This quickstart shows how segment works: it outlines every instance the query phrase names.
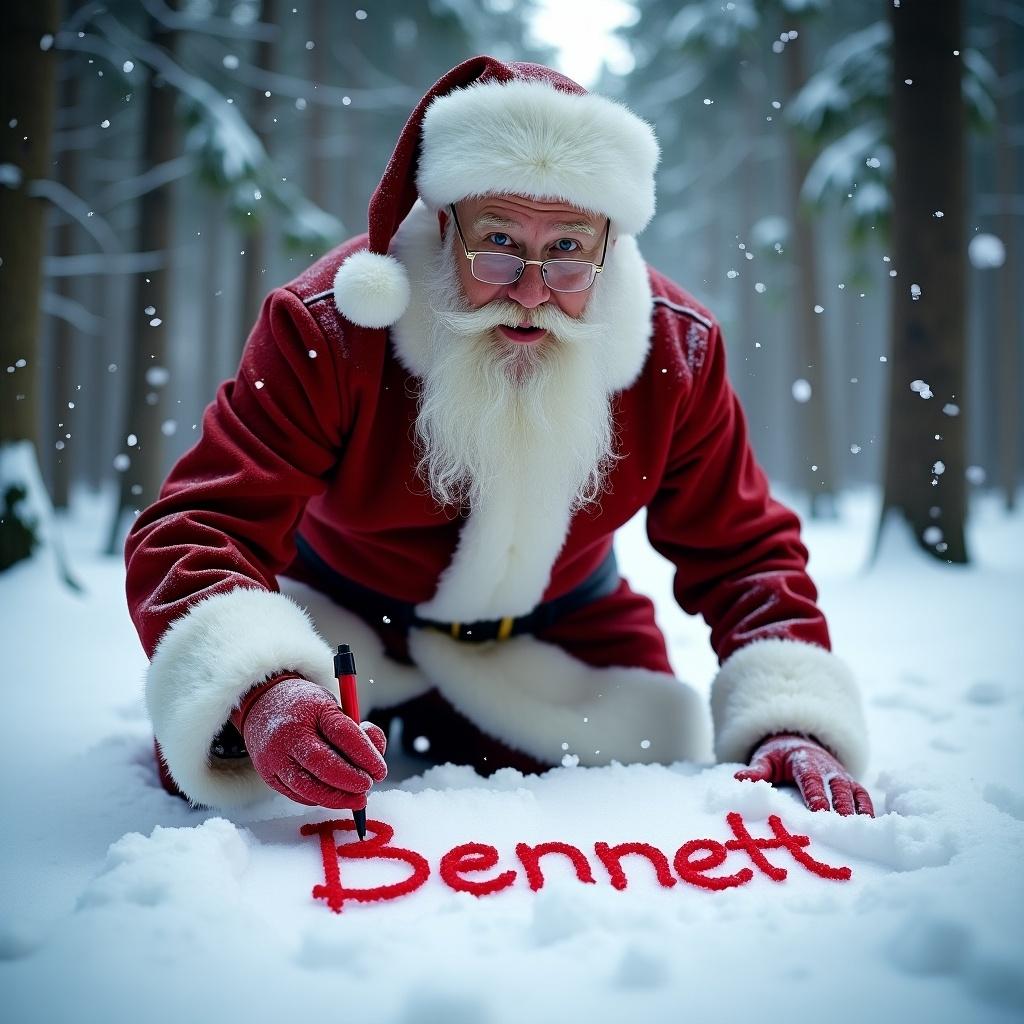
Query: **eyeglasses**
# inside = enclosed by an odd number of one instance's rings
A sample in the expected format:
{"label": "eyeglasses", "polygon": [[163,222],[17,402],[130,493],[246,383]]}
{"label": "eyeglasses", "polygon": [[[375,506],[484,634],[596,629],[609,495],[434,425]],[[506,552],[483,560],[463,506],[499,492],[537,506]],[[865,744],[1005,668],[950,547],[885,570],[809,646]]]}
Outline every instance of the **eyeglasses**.
{"label": "eyeglasses", "polygon": [[510,253],[469,250],[453,204],[450,204],[450,210],[474,278],[483,283],[498,285],[510,285],[519,280],[528,265],[539,266],[544,283],[550,290],[558,292],[578,292],[588,290],[604,267],[611,221],[606,221],[602,254],[600,264],[577,260],[555,259],[541,261],[524,259]]}

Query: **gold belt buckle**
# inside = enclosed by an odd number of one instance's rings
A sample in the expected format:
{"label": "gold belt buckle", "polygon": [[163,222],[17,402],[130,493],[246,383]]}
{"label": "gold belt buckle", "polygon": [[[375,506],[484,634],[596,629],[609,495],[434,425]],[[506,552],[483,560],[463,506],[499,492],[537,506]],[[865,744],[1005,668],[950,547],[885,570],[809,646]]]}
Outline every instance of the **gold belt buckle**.
{"label": "gold belt buckle", "polygon": [[[510,616],[506,616],[501,619],[499,625],[496,639],[499,641],[507,640],[511,635],[514,624],[514,617]],[[449,627],[449,631],[452,638],[458,640],[461,638],[462,626],[461,622],[452,622]]]}

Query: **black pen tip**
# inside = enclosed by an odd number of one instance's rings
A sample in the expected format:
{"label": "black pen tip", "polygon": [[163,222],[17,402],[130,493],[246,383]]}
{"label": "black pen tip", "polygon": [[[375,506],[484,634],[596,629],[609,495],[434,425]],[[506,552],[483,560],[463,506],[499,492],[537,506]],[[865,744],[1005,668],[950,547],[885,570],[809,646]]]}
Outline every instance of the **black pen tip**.
{"label": "black pen tip", "polygon": [[361,842],[365,839],[366,829],[366,813],[365,808],[353,810],[353,817],[358,837]]}

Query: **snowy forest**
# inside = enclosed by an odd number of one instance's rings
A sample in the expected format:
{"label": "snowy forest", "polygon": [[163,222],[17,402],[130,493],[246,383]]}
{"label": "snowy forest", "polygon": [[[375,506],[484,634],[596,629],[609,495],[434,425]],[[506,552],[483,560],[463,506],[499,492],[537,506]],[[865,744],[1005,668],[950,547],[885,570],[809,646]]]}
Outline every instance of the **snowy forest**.
{"label": "snowy forest", "polygon": [[[630,1020],[1020,1022],[1024,1013],[1024,762],[1022,420],[1024,377],[1024,0],[9,0],[0,39],[0,642],[4,675],[0,738],[0,1007],[11,1024],[246,1021],[364,1018],[378,1024],[618,1024]],[[383,706],[388,775],[367,796],[368,839],[356,840],[354,820],[264,787],[252,805],[212,808],[174,793],[153,669],[182,613],[148,657],[126,602],[125,538],[176,462],[201,435],[204,411],[235,370],[265,297],[367,226],[367,205],[410,113],[438,77],[475,54],[544,64],[623,104],[654,126],[661,148],[655,217],[637,241],[642,254],[721,321],[730,378],[773,493],[797,513],[818,609],[848,698],[825,716],[870,738],[857,774],[875,814],[812,810],[788,779],[747,776],[710,741],[687,755],[655,757],[650,736],[675,720],[552,645],[561,662],[534,661],[534,635],[464,644],[458,621],[434,642],[509,656],[506,677],[485,661],[463,681],[469,707],[548,729],[554,753],[539,774],[509,766],[481,773]],[[672,672],[613,666],[606,670],[688,685],[694,699],[687,721],[711,734],[721,667],[712,615],[687,613],[674,579],[715,556],[698,544],[670,563],[646,528],[656,504],[638,501],[615,534],[616,584],[649,609]],[[249,689],[269,671],[248,655],[273,628],[240,615],[217,638],[178,643],[179,688],[210,709],[215,735],[178,716],[199,764],[222,771],[226,715],[244,717],[239,694],[315,684],[292,676]],[[414,667],[379,654],[389,617],[365,610],[354,636],[362,704]],[[611,758],[588,713],[606,707],[641,730]],[[755,586],[721,602],[743,632],[765,573],[743,561],[735,573]],[[213,692],[224,661],[244,670],[222,707]],[[791,621],[769,579],[764,600],[783,639]],[[834,684],[827,670],[797,679],[809,703]],[[335,351],[295,348],[311,381]],[[572,694],[563,706],[514,703],[521,692]],[[153,542],[177,567],[204,546]],[[446,697],[453,674],[435,670],[425,699]],[[400,566],[413,575],[424,532],[414,532]],[[257,760],[242,724],[232,765]],[[244,572],[230,598],[289,599],[247,587]],[[150,580],[153,605],[170,615],[175,599]],[[817,728],[771,722],[814,745]],[[378,443],[367,489],[382,485]],[[758,695],[779,681],[765,670]]]}
{"label": "snowy forest", "polygon": [[[621,100],[656,126],[662,147],[657,218],[641,242],[647,259],[710,306],[724,323],[733,382],[745,407],[756,451],[771,478],[798,496],[805,515],[829,517],[843,488],[877,484],[884,508],[907,517],[922,545],[941,561],[968,561],[963,533],[972,495],[990,491],[1012,511],[1021,470],[1021,263],[1024,7],[1002,0],[944,1],[905,9],[906,36],[893,31],[896,5],[799,0],[674,3],[638,0],[615,27],[616,55],[585,85]],[[5,119],[0,207],[4,253],[0,446],[30,442],[54,508],[65,509],[76,490],[117,492],[101,545],[116,552],[134,512],[152,501],[169,466],[192,442],[204,407],[234,367],[263,297],[337,242],[366,229],[366,204],[411,106],[436,76],[474,52],[552,64],[566,40],[544,37],[538,3],[501,0],[353,3],[203,0],[71,3],[9,4],[3,50]],[[4,461],[3,566],[25,551],[15,469]],[[584,18],[584,3],[554,5]]]}

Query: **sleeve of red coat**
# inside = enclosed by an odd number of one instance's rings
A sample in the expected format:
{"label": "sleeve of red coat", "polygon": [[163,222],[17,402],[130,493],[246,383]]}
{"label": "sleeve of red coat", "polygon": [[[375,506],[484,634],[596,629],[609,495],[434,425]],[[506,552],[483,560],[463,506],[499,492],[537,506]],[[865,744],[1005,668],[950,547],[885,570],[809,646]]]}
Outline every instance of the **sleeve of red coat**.
{"label": "sleeve of red coat", "polygon": [[845,664],[831,652],[826,620],[816,603],[817,591],[806,571],[807,555],[796,514],[771,497],[767,481],[749,446],[744,416],[726,375],[724,344],[716,326],[709,329],[701,363],[693,371],[690,390],[681,402],[663,482],[648,510],[647,528],[652,545],[675,564],[675,597],[686,612],[702,615],[711,628],[711,641],[722,665],[712,685],[711,702],[718,760],[746,762],[754,746],[768,734],[790,730],[813,735],[830,748],[854,775],[862,771],[867,759],[867,737],[857,685]]}
{"label": "sleeve of red coat", "polygon": [[242,695],[255,684],[284,669],[297,672],[336,694],[330,649],[318,635],[305,611],[277,590],[276,576],[294,556],[294,530],[308,498],[321,492],[344,444],[346,409],[340,390],[337,342],[329,345],[296,295],[282,289],[270,295],[247,342],[236,378],[223,384],[204,416],[200,440],[175,465],[155,503],[140,514],[126,542],[127,598],[131,615],[150,660],[146,683],[146,704],[167,766],[180,788],[196,803],[222,808],[242,804],[269,793],[248,760],[210,761],[209,745]]}

